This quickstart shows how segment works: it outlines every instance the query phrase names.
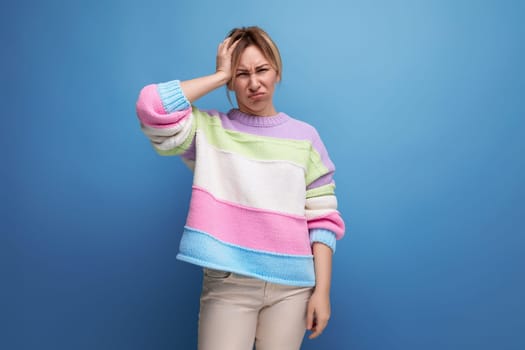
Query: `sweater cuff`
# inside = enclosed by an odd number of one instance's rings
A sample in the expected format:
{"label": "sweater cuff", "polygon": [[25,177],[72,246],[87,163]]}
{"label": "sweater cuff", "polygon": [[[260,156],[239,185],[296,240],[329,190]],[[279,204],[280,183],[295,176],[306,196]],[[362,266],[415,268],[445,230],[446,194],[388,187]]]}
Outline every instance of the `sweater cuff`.
{"label": "sweater cuff", "polygon": [[158,92],[162,102],[164,108],[166,112],[170,113],[174,111],[178,111],[190,108],[190,103],[184,95],[180,86],[180,80],[175,80],[171,81],[157,84]]}
{"label": "sweater cuff", "polygon": [[336,234],[331,231],[324,229],[311,229],[310,232],[310,241],[312,245],[315,242],[323,243],[332,249],[333,253],[335,253],[336,249]]}

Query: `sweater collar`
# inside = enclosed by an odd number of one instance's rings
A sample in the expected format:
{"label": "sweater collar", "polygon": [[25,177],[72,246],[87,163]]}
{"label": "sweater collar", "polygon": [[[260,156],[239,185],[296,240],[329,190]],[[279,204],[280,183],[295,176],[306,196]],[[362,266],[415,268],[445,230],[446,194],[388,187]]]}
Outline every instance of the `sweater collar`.
{"label": "sweater collar", "polygon": [[228,112],[229,119],[235,120],[242,124],[250,126],[259,127],[271,127],[279,125],[284,123],[291,119],[284,113],[280,112],[275,115],[271,116],[259,116],[249,115],[244,113],[237,109],[233,109]]}

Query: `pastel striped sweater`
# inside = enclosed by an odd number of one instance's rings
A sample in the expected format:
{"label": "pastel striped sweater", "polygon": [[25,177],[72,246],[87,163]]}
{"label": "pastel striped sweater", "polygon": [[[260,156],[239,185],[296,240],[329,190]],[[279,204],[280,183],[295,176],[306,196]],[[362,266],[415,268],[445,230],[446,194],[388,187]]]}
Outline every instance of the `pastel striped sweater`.
{"label": "pastel striped sweater", "polygon": [[142,129],[151,141],[156,151],[162,155],[179,155],[194,172],[191,201],[189,211],[179,247],[178,259],[201,266],[229,271],[280,284],[303,286],[316,285],[311,244],[320,241],[335,250],[336,240],[344,236],[344,223],[337,209],[333,178],[334,166],[316,130],[311,126],[282,113],[268,117],[249,116],[235,109],[227,113],[200,110],[190,104],[183,94],[178,80],[144,87],[140,93],[136,106]]}

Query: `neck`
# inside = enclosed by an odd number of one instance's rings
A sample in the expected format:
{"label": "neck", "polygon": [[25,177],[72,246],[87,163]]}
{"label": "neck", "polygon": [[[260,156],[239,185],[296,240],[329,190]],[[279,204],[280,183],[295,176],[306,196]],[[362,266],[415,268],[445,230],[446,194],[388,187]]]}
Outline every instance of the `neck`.
{"label": "neck", "polygon": [[232,109],[228,114],[230,118],[237,120],[240,123],[248,126],[257,127],[274,127],[282,124],[291,119],[284,113],[277,113],[271,116],[256,116],[252,114],[247,114],[238,109]]}
{"label": "neck", "polygon": [[273,104],[266,107],[262,110],[252,110],[244,106],[240,105],[239,105],[238,109],[243,113],[249,115],[261,117],[268,117],[275,116],[277,113],[276,109],[274,108]]}

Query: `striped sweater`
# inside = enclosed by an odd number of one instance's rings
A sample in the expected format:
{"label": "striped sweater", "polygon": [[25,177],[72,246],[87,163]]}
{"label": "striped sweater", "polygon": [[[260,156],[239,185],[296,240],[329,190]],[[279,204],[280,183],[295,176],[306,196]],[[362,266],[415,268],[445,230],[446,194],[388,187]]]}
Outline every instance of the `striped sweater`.
{"label": "striped sweater", "polygon": [[282,113],[268,117],[249,116],[235,109],[227,113],[200,110],[190,104],[183,94],[178,80],[144,87],[140,93],[136,106],[141,126],[157,152],[162,155],[180,155],[185,163],[194,171],[194,175],[189,212],[180,243],[178,259],[205,267],[229,271],[280,284],[303,286],[316,285],[311,244],[320,241],[335,250],[336,240],[344,236],[344,223],[337,209],[333,177],[335,168],[316,130],[311,126]]}

